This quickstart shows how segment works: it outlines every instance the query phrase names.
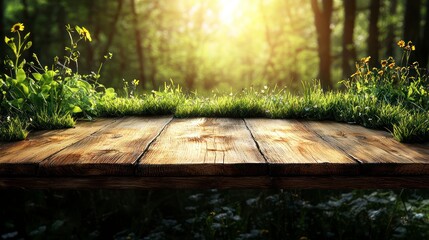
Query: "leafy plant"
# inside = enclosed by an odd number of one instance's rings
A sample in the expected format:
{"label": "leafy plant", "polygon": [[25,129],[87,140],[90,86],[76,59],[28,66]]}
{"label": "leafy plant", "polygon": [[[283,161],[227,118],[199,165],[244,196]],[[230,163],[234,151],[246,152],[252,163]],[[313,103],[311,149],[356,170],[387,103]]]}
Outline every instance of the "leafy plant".
{"label": "leafy plant", "polygon": [[422,69],[419,69],[419,63],[415,62],[411,64],[408,63],[411,54],[416,48],[410,40],[406,45],[404,40],[400,40],[397,44],[403,51],[399,66],[392,56],[387,59],[381,60],[380,64],[380,68],[374,68],[370,69],[369,64],[370,57],[362,58],[360,62],[356,64],[356,72],[351,76],[351,80],[344,82],[350,92],[359,95],[368,95],[376,97],[381,102],[396,105],[402,105],[408,109],[419,111],[427,111],[429,108],[429,77],[422,73]]}
{"label": "leafy plant", "polygon": [[[86,28],[77,26],[73,28],[69,25],[65,26],[70,39],[70,46],[65,49],[69,56],[64,56],[64,61],[60,62],[57,56],[54,60],[54,65],[50,68],[41,64],[36,54],[33,54],[33,61],[28,63],[21,59],[22,54],[31,47],[32,43],[28,40],[30,33],[21,38],[21,32],[24,31],[24,24],[18,23],[11,28],[11,32],[16,34],[16,38],[5,37],[5,41],[14,54],[14,61],[10,60],[7,62],[12,70],[10,76],[6,74],[0,80],[0,114],[10,116],[18,116],[23,119],[33,119],[33,121],[27,124],[36,129],[49,129],[71,127],[75,124],[74,117],[84,117],[90,119],[97,114],[97,105],[106,92],[110,97],[115,94],[113,89],[107,89],[101,84],[97,82],[100,77],[100,73],[104,62],[101,63],[97,73],[92,73],[87,75],[83,75],[78,72],[78,61],[80,54],[78,47],[79,41],[92,41],[89,31]],[[105,56],[105,61],[110,60],[113,55],[109,54]],[[74,70],[72,69],[71,64],[74,64]]]}

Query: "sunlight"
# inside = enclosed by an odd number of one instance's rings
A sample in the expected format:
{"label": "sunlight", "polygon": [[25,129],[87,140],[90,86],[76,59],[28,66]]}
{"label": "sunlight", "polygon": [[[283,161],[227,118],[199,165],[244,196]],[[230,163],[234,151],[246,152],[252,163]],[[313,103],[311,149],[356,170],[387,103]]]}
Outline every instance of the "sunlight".
{"label": "sunlight", "polygon": [[222,23],[226,25],[230,25],[231,24],[235,21],[242,4],[240,0],[219,0],[220,7],[219,18]]}

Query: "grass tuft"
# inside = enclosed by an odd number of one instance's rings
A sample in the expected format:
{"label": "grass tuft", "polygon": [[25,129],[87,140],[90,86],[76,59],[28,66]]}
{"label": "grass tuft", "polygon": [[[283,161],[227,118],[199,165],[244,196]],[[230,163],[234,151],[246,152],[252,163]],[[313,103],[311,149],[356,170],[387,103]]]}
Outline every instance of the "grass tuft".
{"label": "grass tuft", "polygon": [[6,142],[22,140],[26,138],[28,134],[27,128],[28,126],[27,121],[24,121],[17,117],[7,117],[4,121],[0,120],[0,141],[6,141]]}

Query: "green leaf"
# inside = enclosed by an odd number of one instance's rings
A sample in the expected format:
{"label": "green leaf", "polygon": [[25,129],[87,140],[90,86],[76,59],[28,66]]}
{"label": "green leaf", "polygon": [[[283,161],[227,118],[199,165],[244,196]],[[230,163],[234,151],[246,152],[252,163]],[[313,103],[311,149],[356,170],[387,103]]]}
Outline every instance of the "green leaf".
{"label": "green leaf", "polygon": [[74,106],[72,110],[72,113],[78,113],[82,112],[82,109],[78,106]]}
{"label": "green leaf", "polygon": [[75,26],[75,28],[79,35],[81,34],[82,30],[83,29],[78,26]]}
{"label": "green leaf", "polygon": [[25,41],[28,37],[29,39],[30,33],[30,32],[26,34],[24,38]]}
{"label": "green leaf", "polygon": [[26,64],[26,60],[24,58],[23,61],[22,60],[18,67],[19,68],[23,69],[25,64]]}
{"label": "green leaf", "polygon": [[13,106],[17,108],[21,108],[22,104],[23,105],[24,100],[23,98],[19,98],[17,99],[11,100],[9,103]]}
{"label": "green leaf", "polygon": [[26,96],[27,95],[29,94],[29,90],[28,86],[24,85],[26,84],[21,83],[20,85],[22,89]]}
{"label": "green leaf", "polygon": [[38,73],[32,73],[33,78],[36,80],[38,80],[38,81],[42,79],[42,74]]}
{"label": "green leaf", "polygon": [[27,42],[27,43],[24,48],[24,50],[25,50],[29,49],[32,45],[32,42],[31,41]]}
{"label": "green leaf", "polygon": [[56,75],[55,71],[50,70],[46,72],[46,75],[50,77],[50,78],[54,78],[55,74]]}
{"label": "green leaf", "polygon": [[26,78],[26,74],[24,70],[22,69],[18,69],[16,78],[18,82],[23,82]]}
{"label": "green leaf", "polygon": [[12,37],[9,41],[8,43],[7,41],[7,45],[12,49],[15,54],[17,53],[17,50],[16,45],[13,41],[13,39]]}
{"label": "green leaf", "polygon": [[408,90],[408,94],[407,95],[409,99],[412,95],[413,93],[413,89],[411,86]]}

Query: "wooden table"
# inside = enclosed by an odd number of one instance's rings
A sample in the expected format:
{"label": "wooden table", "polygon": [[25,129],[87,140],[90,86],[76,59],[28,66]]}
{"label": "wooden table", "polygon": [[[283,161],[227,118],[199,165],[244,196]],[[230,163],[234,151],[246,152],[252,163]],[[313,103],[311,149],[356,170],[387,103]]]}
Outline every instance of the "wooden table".
{"label": "wooden table", "polygon": [[79,122],[75,128],[63,130],[31,132],[27,140],[9,143],[0,143],[0,188],[168,188],[429,188],[429,144],[406,145],[395,141],[388,132],[371,130],[359,126],[340,123],[269,119],[249,119],[203,118],[179,119],[168,116],[159,117],[131,117],[104,119],[98,119],[94,122]]}

